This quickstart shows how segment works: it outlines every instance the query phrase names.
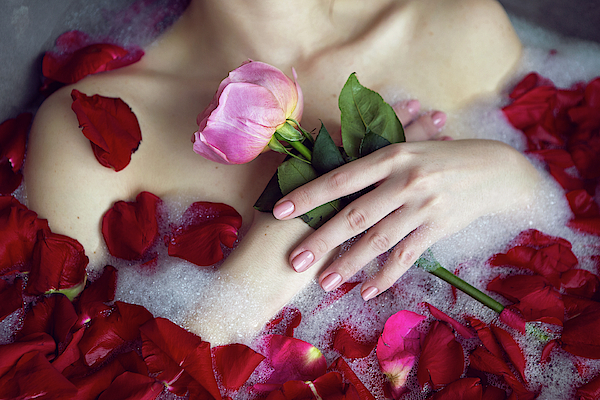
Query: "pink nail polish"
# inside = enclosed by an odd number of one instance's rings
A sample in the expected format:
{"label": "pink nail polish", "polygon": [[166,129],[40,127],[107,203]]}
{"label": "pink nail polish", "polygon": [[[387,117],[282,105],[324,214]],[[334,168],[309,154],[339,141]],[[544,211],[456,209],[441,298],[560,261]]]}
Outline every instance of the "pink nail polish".
{"label": "pink nail polish", "polygon": [[379,292],[377,288],[373,287],[370,287],[366,289],[361,294],[365,302],[375,297],[378,293]]}
{"label": "pink nail polish", "polygon": [[309,268],[315,258],[313,253],[307,250],[301,253],[295,257],[292,261],[292,266],[296,272],[303,272]]}
{"label": "pink nail polish", "polygon": [[446,114],[442,112],[438,111],[436,111],[436,112],[432,114],[432,121],[434,125],[435,126],[439,129],[440,129],[445,125],[447,118]]}
{"label": "pink nail polish", "polygon": [[342,282],[342,278],[340,274],[336,273],[333,273],[329,275],[322,281],[321,285],[324,290],[328,292],[333,290]]}
{"label": "pink nail polish", "polygon": [[284,218],[292,214],[295,208],[293,203],[290,201],[284,201],[274,207],[273,212],[274,217],[278,219]]}
{"label": "pink nail polish", "polygon": [[417,100],[411,100],[407,103],[406,107],[407,111],[412,115],[414,116],[415,115],[419,112],[420,108],[420,102]]}

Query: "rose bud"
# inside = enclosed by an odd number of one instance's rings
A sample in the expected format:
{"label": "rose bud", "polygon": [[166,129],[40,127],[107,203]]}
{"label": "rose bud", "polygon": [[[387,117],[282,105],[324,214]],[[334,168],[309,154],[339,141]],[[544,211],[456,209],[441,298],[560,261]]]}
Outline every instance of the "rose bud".
{"label": "rose bud", "polygon": [[276,68],[264,63],[249,61],[229,73],[228,77],[222,81],[210,104],[197,118],[199,128],[192,138],[194,151],[210,160],[225,164],[241,164],[249,162],[258,156],[269,143],[275,131],[285,125],[287,119],[300,120],[303,108],[303,99],[300,86]]}

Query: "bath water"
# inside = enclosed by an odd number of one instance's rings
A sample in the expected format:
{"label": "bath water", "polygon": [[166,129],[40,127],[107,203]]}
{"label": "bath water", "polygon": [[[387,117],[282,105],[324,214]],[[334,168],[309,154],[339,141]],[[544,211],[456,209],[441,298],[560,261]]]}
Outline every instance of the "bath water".
{"label": "bath water", "polygon": [[[289,304],[302,312],[302,320],[294,335],[321,348],[329,363],[339,356],[330,347],[331,331],[343,324],[353,328],[357,336],[371,342],[380,333],[387,318],[399,310],[406,309],[428,315],[422,302],[428,302],[463,323],[465,315],[475,316],[486,322],[494,320],[497,315],[469,297],[459,292],[455,301],[449,285],[413,266],[389,291],[366,303],[360,298],[360,284],[333,304],[315,311],[326,295],[314,281]],[[494,215],[478,219],[463,230],[434,244],[430,249],[441,264],[478,288],[484,289],[489,281],[501,273],[511,272],[506,269],[489,267],[485,262],[493,254],[504,251],[511,240],[523,230],[534,228],[547,234],[564,238],[573,243],[573,251],[581,261],[579,267],[597,273],[588,256],[599,238],[578,234],[565,227],[571,213],[562,189],[544,172],[546,178],[534,204],[509,216]],[[111,258],[104,261],[119,269],[116,300],[143,305],[157,317],[165,317],[183,326],[191,311],[216,300],[240,320],[256,305],[247,300],[261,287],[221,287],[219,272],[212,269],[202,269],[166,254],[165,246],[157,246],[157,263],[149,268]],[[526,48],[518,71],[506,85],[506,93],[528,72],[535,71],[554,81],[558,87],[568,87],[578,81],[587,81],[600,74],[600,45],[565,38],[513,17],[513,22]],[[543,366],[539,362],[542,345],[536,340],[517,334],[513,335],[527,354],[527,376],[530,390],[540,391],[539,399],[571,399],[575,389],[600,371],[600,361],[578,359],[562,351],[553,352],[551,361]],[[450,116],[447,124],[453,124],[461,130],[475,133],[477,138],[501,140],[521,150],[526,149],[522,134],[507,125],[500,111],[507,97],[502,100],[482,99],[466,111]],[[105,27],[91,32],[98,35],[115,35],[118,41],[126,44],[147,42],[158,31],[154,25],[143,30],[135,28],[148,16],[136,18],[135,13],[119,22],[121,29]],[[378,399],[385,398],[380,388],[383,380],[374,351],[367,358],[347,361],[359,377]],[[167,209],[163,235],[168,233],[169,223],[178,223],[188,199],[163,197]],[[15,313],[0,324],[0,340],[5,343],[19,323],[19,315]],[[413,370],[408,385],[412,392],[410,399],[425,399],[429,394],[420,390]],[[358,282],[381,266],[375,261],[350,281]],[[254,337],[240,329],[239,342],[255,347]],[[73,14],[73,27],[85,30],[82,15],[95,13]],[[466,353],[477,345],[476,339],[460,339]],[[394,101],[411,94],[382,93],[388,101]],[[586,376],[580,377],[575,363],[588,365]],[[266,373],[259,368],[249,382],[256,382]],[[349,240],[339,252],[345,251],[353,242]],[[491,294],[499,301],[507,303],[502,297]],[[170,394],[164,394],[162,398],[177,398]],[[543,171],[537,160],[531,161]],[[232,328],[239,328],[234,318]],[[501,381],[497,381],[498,386],[505,387]]]}

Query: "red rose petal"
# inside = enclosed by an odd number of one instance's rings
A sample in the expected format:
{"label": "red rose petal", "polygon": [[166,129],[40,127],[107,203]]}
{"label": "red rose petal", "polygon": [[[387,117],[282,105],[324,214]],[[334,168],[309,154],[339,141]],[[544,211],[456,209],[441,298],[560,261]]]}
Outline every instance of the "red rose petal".
{"label": "red rose petal", "polygon": [[375,346],[377,342],[369,343],[365,343],[354,338],[350,330],[344,326],[343,326],[335,331],[334,336],[333,348],[340,352],[340,354],[349,359],[359,358],[363,358],[369,355]]}
{"label": "red rose petal", "polygon": [[463,378],[451,383],[440,391],[431,396],[428,400],[482,400],[482,386],[479,378]]}
{"label": "red rose petal", "polygon": [[18,309],[23,307],[23,300],[22,296],[23,282],[22,278],[16,278],[12,284],[10,284],[6,281],[0,278],[0,321],[1,321]]}
{"label": "red rose petal", "polygon": [[115,399],[126,400],[151,400],[156,398],[160,395],[164,388],[165,387],[153,378],[135,373],[127,371],[117,377],[112,383],[100,396],[97,400],[111,400]]}
{"label": "red rose petal", "polygon": [[13,193],[20,185],[22,181],[23,177],[21,172],[14,172],[11,165],[9,160],[5,157],[0,159],[0,195],[9,195]]}
{"label": "red rose petal", "polygon": [[493,355],[482,347],[478,347],[470,356],[470,363],[471,367],[484,372],[495,374],[502,376],[507,384],[512,388],[519,400],[527,400],[535,398],[535,394],[528,391],[523,384],[519,381],[506,363],[501,359]]}
{"label": "red rose petal", "polygon": [[241,344],[231,344],[224,346],[219,346],[214,348],[215,364],[222,378],[223,385],[228,389],[233,390],[237,390],[245,383],[256,368],[266,357],[256,352],[245,345]]}
{"label": "red rose petal", "polygon": [[101,276],[90,284],[81,294],[78,298],[75,304],[79,317],[79,325],[85,324],[95,317],[110,310],[110,307],[103,303],[112,302],[115,294],[117,273],[115,268],[109,265],[105,267]]}
{"label": "red rose petal", "polygon": [[140,331],[139,327],[152,319],[152,316],[144,307],[120,302],[116,302],[114,311],[106,318],[99,317],[94,319],[79,343],[79,347],[83,355],[86,365],[90,366],[94,366],[103,361],[117,350],[124,344],[130,341],[137,340],[140,336]]}
{"label": "red rose petal", "polygon": [[567,294],[579,296],[590,299],[597,293],[600,286],[600,281],[597,276],[588,271],[580,269],[573,269],[566,272],[561,275],[561,288],[564,289]]}
{"label": "red rose petal", "polygon": [[369,391],[343,358],[339,357],[334,361],[330,367],[330,369],[336,370],[342,374],[346,380],[350,382],[354,386],[357,391],[361,400],[375,400],[375,398]]}
{"label": "red rose petal", "polygon": [[37,232],[42,229],[49,231],[47,220],[37,218],[37,214],[29,210],[12,196],[0,196],[0,275],[10,274],[16,271],[21,272],[28,271],[34,246],[37,238]]}
{"label": "red rose petal", "polygon": [[62,373],[67,367],[71,365],[77,361],[81,358],[81,353],[79,349],[78,345],[84,333],[85,328],[81,328],[76,332],[74,333],[69,343],[63,352],[52,362],[52,366],[60,372]]}
{"label": "red rose petal", "polygon": [[569,203],[570,207],[574,214],[578,217],[591,218],[600,216],[600,208],[594,200],[587,191],[583,190],[575,190],[566,194],[567,199]]}
{"label": "red rose petal", "polygon": [[57,52],[46,52],[42,61],[42,72],[46,80],[41,90],[46,91],[55,81],[65,84],[75,83],[86,76],[100,72],[114,70],[135,63],[143,56],[144,52],[137,47],[127,50],[117,45],[105,43],[92,43],[88,35],[79,31],[71,31],[63,34],[56,40]]}
{"label": "red rose petal", "polygon": [[175,390],[176,394],[182,386],[187,386],[189,382],[177,382],[181,376],[183,380],[187,379],[182,373],[192,378],[206,391],[210,393],[213,397],[220,400],[221,396],[213,373],[210,344],[201,340],[201,338],[191,333],[163,318],[155,318],[140,327],[143,342],[142,351],[145,361],[151,373],[159,373],[157,379],[166,383],[170,386],[176,386]]}
{"label": "red rose petal", "polygon": [[428,303],[426,303],[430,312],[434,318],[449,323],[455,330],[458,333],[462,336],[467,339],[474,337],[473,333],[463,325],[457,321],[441,311],[432,305]]}
{"label": "red rose petal", "polygon": [[314,395],[312,390],[308,383],[303,381],[297,380],[293,380],[287,382],[282,385],[282,387],[270,393],[266,399],[267,400],[312,400],[316,398]]}
{"label": "red rose petal", "polygon": [[72,108],[76,115],[85,137],[90,140],[94,154],[99,162],[105,167],[114,168],[116,172],[124,169],[130,162],[132,153],[136,151],[142,139],[141,133],[137,118],[128,105],[119,98],[109,98],[98,95],[88,96],[74,89],[71,93],[73,99]]}
{"label": "red rose petal", "polygon": [[295,328],[297,328],[301,322],[302,316],[298,308],[286,306],[280,310],[278,314],[264,326],[263,332],[267,334],[283,334],[286,336],[293,337]]}
{"label": "red rose petal", "polygon": [[291,380],[311,381],[326,373],[327,367],[327,363],[325,358],[319,349],[308,343],[298,339],[279,335],[268,335],[263,338],[262,346],[265,347],[263,353],[266,357],[266,361],[274,370],[267,380],[266,384],[272,384],[279,385]]}
{"label": "red rose petal", "polygon": [[550,361],[550,354],[554,348],[559,347],[560,343],[556,340],[552,340],[547,343],[542,350],[541,359],[542,362],[546,362]]}
{"label": "red rose petal", "polygon": [[360,400],[359,394],[353,385],[344,383],[341,375],[336,372],[329,372],[313,381],[312,383],[315,391],[322,399],[341,400]]}
{"label": "red rose petal", "polygon": [[[39,295],[50,292],[63,291],[71,299],[83,289],[83,283],[86,276],[86,267],[89,261],[82,246],[78,241],[67,236],[52,233],[48,231],[39,230],[37,240],[33,252],[31,271],[29,277],[26,292],[31,295]],[[68,289],[73,289],[67,292]]]}
{"label": "red rose petal", "polygon": [[518,331],[525,336],[526,333],[526,322],[523,317],[512,310],[508,308],[505,308],[501,311],[499,319],[508,326]]}
{"label": "red rose petal", "polygon": [[497,277],[487,284],[487,290],[495,292],[513,302],[517,302],[522,298],[531,293],[541,290],[550,285],[548,281],[543,276],[537,275],[515,275],[504,278]]}
{"label": "red rose petal", "polygon": [[14,172],[20,170],[23,164],[26,146],[27,137],[32,118],[32,113],[22,113],[15,118],[9,119],[0,124],[0,159],[5,157],[9,162],[11,167]]}
{"label": "red rose petal", "polygon": [[4,376],[17,362],[23,355],[32,352],[36,352],[41,354],[47,358],[53,358],[56,348],[56,344],[53,338],[46,333],[41,332],[25,337],[16,342],[0,345],[0,377]]}
{"label": "red rose petal", "polygon": [[434,321],[424,341],[417,372],[417,377],[420,385],[423,386],[427,383],[434,389],[438,389],[460,378],[464,370],[464,356],[462,346],[457,342],[451,329],[445,324],[439,321]]}
{"label": "red rose petal", "polygon": [[45,332],[53,336],[57,343],[65,342],[72,328],[77,320],[77,315],[71,302],[63,294],[56,294],[44,298],[36,303],[26,314],[24,320],[22,328],[16,333],[17,340],[35,333]]}
{"label": "red rose petal", "polygon": [[503,353],[501,348],[491,330],[490,327],[478,319],[473,317],[467,317],[467,319],[471,325],[476,331],[479,338],[482,342],[484,346],[490,353],[499,358],[503,358]]}
{"label": "red rose petal", "polygon": [[525,375],[526,360],[522,350],[512,336],[506,331],[496,326],[492,325],[491,328],[494,335],[497,340],[500,344],[510,360],[520,374],[522,379],[526,382]]}
{"label": "red rose petal", "polygon": [[516,307],[522,314],[526,321],[538,321],[558,325],[562,325],[564,317],[564,304],[559,293],[555,290],[549,287],[545,287],[545,288],[532,293],[522,298],[520,302],[514,306]]}
{"label": "red rose petal", "polygon": [[564,322],[561,338],[563,349],[572,354],[587,358],[596,359],[600,359],[600,303],[590,302],[584,302],[587,306],[581,309],[580,313],[576,316]]}
{"label": "red rose petal", "polygon": [[174,231],[168,245],[168,255],[181,258],[200,266],[210,266],[221,260],[224,256],[221,248],[221,244],[231,248],[237,238],[237,232],[241,225],[242,221],[241,217],[234,208],[222,203],[196,202],[187,209],[183,216],[184,223]]}
{"label": "red rose petal", "polygon": [[[587,130],[581,129],[576,131],[576,133],[569,138],[568,145],[568,150],[570,153],[581,177],[585,179],[596,179],[600,177],[600,125],[593,130]],[[597,115],[600,110],[600,108],[593,110],[593,115]]]}
{"label": "red rose petal", "polygon": [[157,214],[159,205],[161,202],[160,198],[148,192],[142,192],[137,195],[135,202],[130,202],[118,201],[104,215],[102,221],[102,233],[110,253],[114,256],[128,260],[134,260],[141,259],[155,242],[158,237],[158,225]]}
{"label": "red rose petal", "polygon": [[579,400],[595,400],[600,398],[600,376],[594,377],[594,379],[582,386],[577,389],[576,395]]}
{"label": "red rose petal", "polygon": [[[38,398],[59,399],[71,399],[77,391],[76,387],[55,369],[51,365],[48,361],[45,356],[38,352],[30,352],[21,357],[15,366],[0,379],[0,398],[9,399],[34,399]],[[35,375],[35,379],[31,378]]]}

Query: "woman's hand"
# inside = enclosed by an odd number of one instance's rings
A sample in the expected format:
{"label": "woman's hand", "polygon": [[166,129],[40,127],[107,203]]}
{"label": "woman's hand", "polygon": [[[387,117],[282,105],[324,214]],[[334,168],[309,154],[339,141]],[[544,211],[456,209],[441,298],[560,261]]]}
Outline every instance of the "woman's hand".
{"label": "woman's hand", "polygon": [[290,253],[289,261],[296,271],[302,272],[346,240],[368,229],[367,233],[345,253],[324,270],[319,279],[320,285],[327,291],[333,290],[353,275],[371,260],[395,246],[382,269],[364,283],[361,291],[364,299],[368,300],[389,288],[418,258],[425,250],[438,240],[463,228],[478,217],[524,204],[531,200],[538,178],[537,172],[523,156],[511,147],[500,142],[488,140],[457,140],[453,141],[427,141],[393,144],[345,165],[318,178],[293,191],[278,202],[274,210],[275,217],[281,219],[294,218],[324,203],[354,193],[375,183],[377,188],[355,200],[320,228],[304,240]]}

